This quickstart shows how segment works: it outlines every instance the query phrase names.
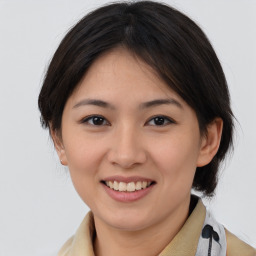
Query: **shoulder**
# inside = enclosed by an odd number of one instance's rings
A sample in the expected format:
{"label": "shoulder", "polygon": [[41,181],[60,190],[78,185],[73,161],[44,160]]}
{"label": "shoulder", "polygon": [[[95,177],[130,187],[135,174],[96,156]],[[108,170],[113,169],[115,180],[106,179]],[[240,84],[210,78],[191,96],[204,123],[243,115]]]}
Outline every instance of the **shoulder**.
{"label": "shoulder", "polygon": [[88,212],[88,213],[83,220],[76,232],[75,235],[68,239],[64,245],[62,247],[58,254],[58,256],[92,256],[94,255],[93,250],[93,242],[95,231],[93,216],[91,212]]}
{"label": "shoulder", "polygon": [[256,256],[256,249],[252,247],[246,243],[241,240],[233,234],[226,229],[225,230],[227,241],[227,256]]}
{"label": "shoulder", "polygon": [[69,238],[62,247],[58,253],[58,255],[56,256],[68,256],[74,239],[74,236],[73,236]]}
{"label": "shoulder", "polygon": [[56,256],[69,256],[69,254],[74,238],[74,236],[73,236],[69,238],[64,244],[58,253],[58,255]]}

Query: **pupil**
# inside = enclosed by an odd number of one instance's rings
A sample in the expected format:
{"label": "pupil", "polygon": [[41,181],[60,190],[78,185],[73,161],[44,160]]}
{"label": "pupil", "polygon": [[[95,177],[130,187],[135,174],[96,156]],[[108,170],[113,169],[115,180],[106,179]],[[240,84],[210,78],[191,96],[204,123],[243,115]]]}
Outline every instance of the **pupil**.
{"label": "pupil", "polygon": [[101,125],[103,122],[104,121],[103,118],[99,117],[94,117],[93,119],[93,123],[96,125]]}
{"label": "pupil", "polygon": [[156,117],[155,120],[155,124],[158,125],[163,125],[164,123],[164,118],[162,117]]}

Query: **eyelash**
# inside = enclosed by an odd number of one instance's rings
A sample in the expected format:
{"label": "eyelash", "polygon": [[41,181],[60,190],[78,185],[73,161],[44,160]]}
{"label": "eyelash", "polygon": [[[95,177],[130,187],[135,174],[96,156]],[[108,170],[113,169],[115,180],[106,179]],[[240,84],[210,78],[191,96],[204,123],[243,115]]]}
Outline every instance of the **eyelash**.
{"label": "eyelash", "polygon": [[[160,119],[164,119],[164,124],[160,125],[153,125],[156,126],[165,126],[169,124],[175,124],[176,122],[172,119],[166,116],[162,115],[157,115],[152,117],[145,123],[148,123],[153,120],[155,120],[159,118]],[[167,124],[166,122],[167,120]]]}
{"label": "eyelash", "polygon": [[88,123],[89,125],[96,126],[102,126],[100,125],[90,124],[89,121],[92,120],[94,119],[92,118],[98,118],[102,119],[102,120],[107,122],[108,124],[106,125],[109,125],[109,123],[103,116],[97,115],[93,115],[89,116],[81,120],[81,123]]}
{"label": "eyelash", "polygon": [[[91,115],[81,120],[81,123],[86,124],[86,123],[93,126],[97,126],[110,125],[110,124],[103,116],[99,115]],[[164,119],[164,124],[156,125],[151,125],[154,126],[159,126],[163,127],[169,124],[175,124],[176,122],[172,119],[166,116],[162,115],[157,115],[152,117],[145,123],[148,123],[153,120],[155,119],[155,122],[157,118]],[[95,118],[100,119],[101,122],[105,122],[107,123],[103,124],[102,123],[97,125],[97,124],[90,123],[91,120],[93,122],[94,117]],[[167,120],[167,124],[166,122]]]}

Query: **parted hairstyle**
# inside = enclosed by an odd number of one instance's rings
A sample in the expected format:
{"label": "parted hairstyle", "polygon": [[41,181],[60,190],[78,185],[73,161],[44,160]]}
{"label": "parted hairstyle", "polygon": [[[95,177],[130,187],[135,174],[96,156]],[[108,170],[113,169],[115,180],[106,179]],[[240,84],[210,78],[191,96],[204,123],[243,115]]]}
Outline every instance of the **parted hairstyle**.
{"label": "parted hairstyle", "polygon": [[61,133],[62,116],[65,104],[72,93],[86,73],[88,69],[99,56],[117,47],[123,47],[152,67],[166,84],[186,101],[189,106],[196,112],[201,135],[205,135],[208,126],[217,116],[223,120],[223,130],[220,145],[217,153],[208,165],[197,168],[193,183],[193,188],[209,197],[213,195],[217,184],[219,166],[228,151],[233,145],[233,116],[230,104],[230,98],[228,88],[223,70],[212,46],[204,33],[191,19],[175,9],[163,3],[148,1],[139,1],[137,2],[125,2],[108,4],[93,11],[80,20],[75,26],[71,28],[60,44],[53,57],[47,70],[38,100],[39,109],[41,113],[41,123],[44,128],[52,129]]}

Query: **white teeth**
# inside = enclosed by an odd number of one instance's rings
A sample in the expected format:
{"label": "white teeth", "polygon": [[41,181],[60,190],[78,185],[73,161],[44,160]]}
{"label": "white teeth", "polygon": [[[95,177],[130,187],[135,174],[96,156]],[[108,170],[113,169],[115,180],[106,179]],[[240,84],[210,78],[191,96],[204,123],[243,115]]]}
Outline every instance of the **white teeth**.
{"label": "white teeth", "polygon": [[114,185],[112,181],[109,181],[109,185],[108,185],[112,190],[114,187]]}
{"label": "white teeth", "polygon": [[114,190],[118,190],[119,189],[119,185],[117,181],[114,181],[113,187],[114,185]]}
{"label": "white teeth", "polygon": [[131,182],[127,184],[127,191],[130,192],[134,192],[136,188],[135,185],[135,183],[133,182]]}
{"label": "white teeth", "polygon": [[136,184],[136,190],[141,190],[142,188],[142,184],[139,180]]}
{"label": "white teeth", "polygon": [[135,183],[136,182],[129,182],[129,183],[113,181],[106,181],[105,184],[110,188],[117,191],[124,192],[133,192],[144,189],[150,186],[152,182],[143,181],[139,181]]}
{"label": "white teeth", "polygon": [[119,184],[119,189],[117,190],[122,191],[126,191],[127,190],[126,187],[127,187],[126,184],[127,183],[121,182]]}

